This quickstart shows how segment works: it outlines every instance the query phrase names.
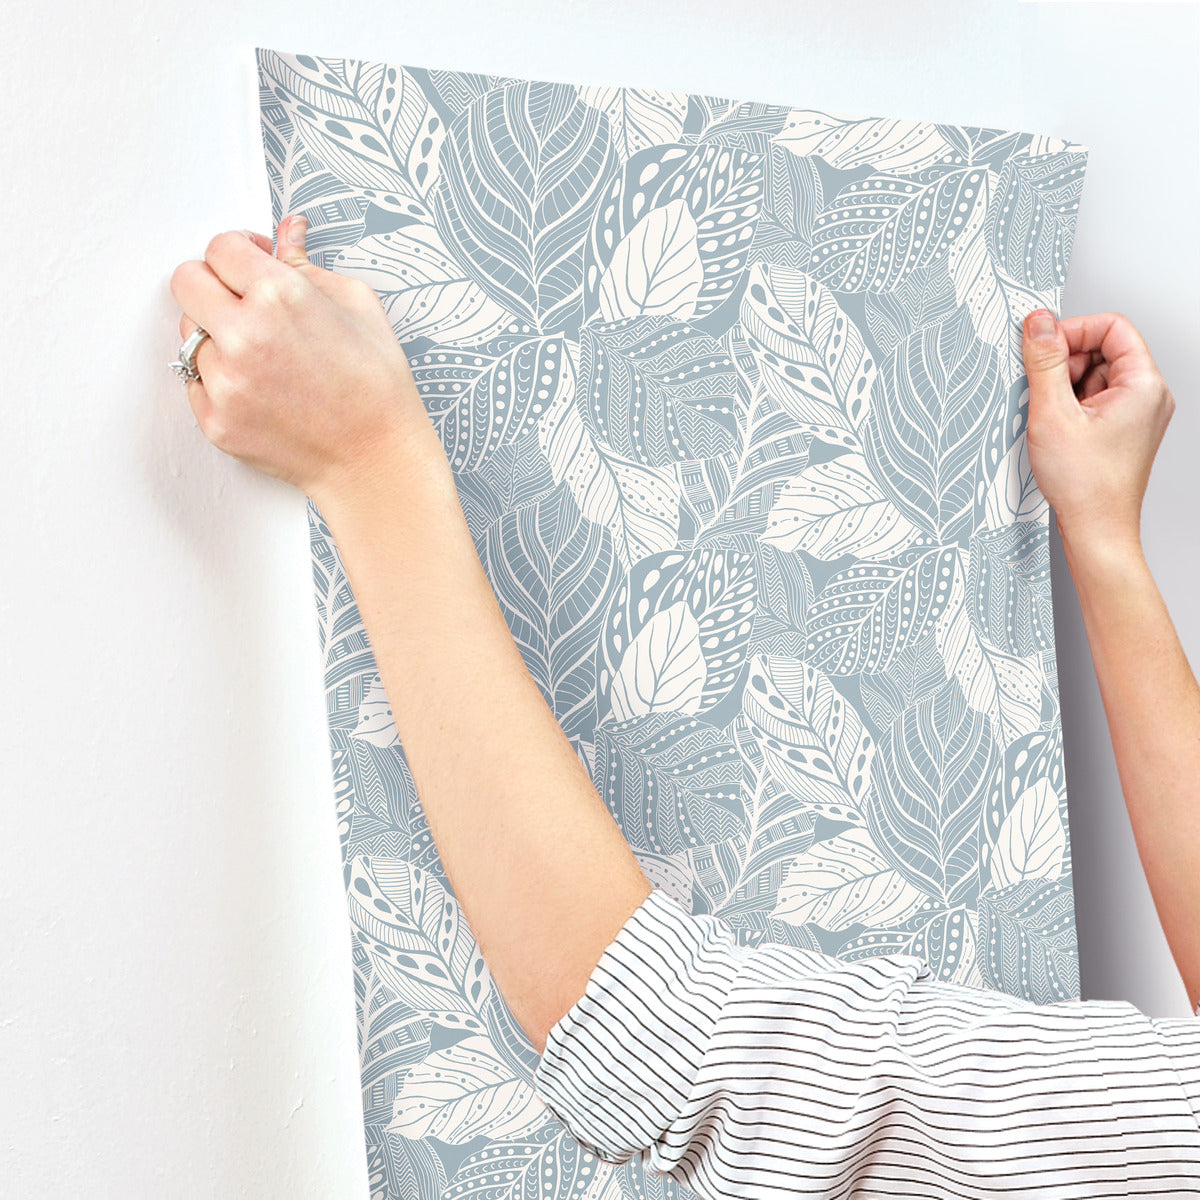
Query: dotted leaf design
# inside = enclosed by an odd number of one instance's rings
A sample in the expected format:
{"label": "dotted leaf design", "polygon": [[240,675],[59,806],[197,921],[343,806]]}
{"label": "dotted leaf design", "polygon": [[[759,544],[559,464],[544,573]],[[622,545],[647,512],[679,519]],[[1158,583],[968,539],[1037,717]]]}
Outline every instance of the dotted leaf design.
{"label": "dotted leaf design", "polygon": [[925,897],[923,892],[897,872],[875,847],[868,830],[860,827],[842,832],[817,844],[792,864],[780,887],[779,901],[772,915],[797,924],[812,922],[832,931],[841,931],[857,925],[879,925],[902,919],[917,909]]}
{"label": "dotted leaf design", "polygon": [[[683,315],[701,317],[711,312],[731,297],[747,266],[749,249],[761,214],[763,195],[763,173],[761,156],[725,146],[673,144],[646,148],[633,156],[607,188],[603,201],[599,204],[584,247],[584,310],[586,319],[613,319],[606,314],[604,283],[620,249],[636,226],[654,209],[665,209],[671,214],[644,228],[661,241],[668,234],[680,263],[691,262],[679,243],[679,221],[694,240],[702,281],[691,300],[691,311]],[[656,249],[650,261],[663,257]]]}
{"label": "dotted leaf design", "polygon": [[936,167],[908,176],[874,174],[844,186],[815,219],[807,270],[826,286],[842,292],[890,292],[909,275],[943,257],[968,224],[972,209],[985,201],[981,198],[985,167],[965,166],[949,169]]}
{"label": "dotted leaf design", "polygon": [[907,566],[884,563],[857,564],[831,576],[808,612],[807,661],[835,675],[885,672],[902,652],[933,629],[948,605],[959,559],[954,548],[938,547],[923,550],[918,547]]}
{"label": "dotted leaf design", "polygon": [[813,665],[783,657],[755,655],[743,697],[743,711],[750,735],[760,744],[764,768],[801,806],[814,808],[828,818],[861,825],[863,818],[862,806],[869,790],[876,745],[853,706],[839,693],[830,678]]}
{"label": "dotted leaf design", "polygon": [[574,372],[562,338],[548,336],[521,341],[512,348],[493,354],[479,350],[456,353],[439,350],[413,356],[410,363],[414,378],[452,466],[464,470],[476,470],[500,447],[509,444],[533,429],[555,403],[570,399],[574,392]]}
{"label": "dotted leaf design", "polygon": [[618,589],[610,613],[604,622],[597,663],[597,690],[600,717],[620,720],[660,709],[702,714],[726,696],[736,684],[746,660],[758,593],[753,556],[741,551],[705,548],[688,554],[676,551],[648,556],[638,562]]}
{"label": "dotted leaf design", "polygon": [[451,1045],[435,1051],[408,1071],[395,1100],[394,1116],[387,1131],[410,1139],[430,1137],[458,1146],[480,1137],[517,1138],[547,1121],[545,1107],[528,1081],[514,1077],[507,1061],[495,1053],[487,1036],[470,1035]]}
{"label": "dotted leaf design", "polygon": [[749,275],[739,314],[748,344],[754,353],[765,384],[802,429],[836,445],[860,449],[859,429],[868,413],[877,367],[857,326],[850,320],[832,292],[804,272],[756,263]]}
{"label": "dotted leaf design", "polygon": [[480,1029],[480,1016],[491,992],[491,979],[469,927],[461,917],[460,907],[433,875],[399,858],[360,856],[350,863],[348,895],[352,928],[370,955],[374,968],[395,994],[419,1012],[439,1013],[439,1018],[465,1029]]}

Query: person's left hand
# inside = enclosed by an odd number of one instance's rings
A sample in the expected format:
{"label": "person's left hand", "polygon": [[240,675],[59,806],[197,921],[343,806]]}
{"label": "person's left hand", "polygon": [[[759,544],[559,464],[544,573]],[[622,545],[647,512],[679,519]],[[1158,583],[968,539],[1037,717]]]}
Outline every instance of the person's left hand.
{"label": "person's left hand", "polygon": [[202,432],[218,449],[304,490],[318,502],[373,469],[410,439],[424,454],[436,437],[406,359],[376,292],[365,282],[321,269],[309,261],[305,249],[305,219],[286,215],[277,229],[278,256],[273,256],[270,238],[246,231],[220,233],[209,242],[204,259],[182,262],[171,275],[170,290],[184,311],[179,328],[184,339],[200,324],[210,335],[200,346],[194,359],[202,380],[187,382],[188,399]]}

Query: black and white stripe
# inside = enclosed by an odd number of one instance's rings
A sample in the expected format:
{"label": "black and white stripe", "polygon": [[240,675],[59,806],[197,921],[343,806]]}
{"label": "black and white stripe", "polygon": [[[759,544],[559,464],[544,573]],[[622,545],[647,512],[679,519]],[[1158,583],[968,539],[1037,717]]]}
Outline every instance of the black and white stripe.
{"label": "black and white stripe", "polygon": [[709,1199],[790,1197],[1003,1197],[1200,1196],[1200,1019],[1150,1019],[1126,1001],[1068,1001],[1040,1006],[1005,993],[937,982],[919,957],[892,953],[853,963],[777,943],[741,948],[719,918],[689,913],[659,888],[626,921],[590,976],[583,996],[552,1028],[534,1078],[538,1095],[582,1145],[607,1163],[620,1163],[644,1151],[646,1164]]}

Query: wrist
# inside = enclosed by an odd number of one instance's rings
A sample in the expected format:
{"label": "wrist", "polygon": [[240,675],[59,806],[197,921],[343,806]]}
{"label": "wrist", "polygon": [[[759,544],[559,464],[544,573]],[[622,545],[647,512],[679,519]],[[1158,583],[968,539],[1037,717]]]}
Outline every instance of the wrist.
{"label": "wrist", "polygon": [[433,424],[427,420],[411,428],[397,429],[378,439],[309,493],[332,530],[345,522],[397,510],[415,512],[432,504],[452,505],[462,515],[453,474]]}
{"label": "wrist", "polygon": [[1058,520],[1058,527],[1068,565],[1078,583],[1079,577],[1110,574],[1114,572],[1118,575],[1146,568],[1146,561],[1138,530],[1125,528],[1119,529],[1103,528],[1098,526],[1070,526]]}

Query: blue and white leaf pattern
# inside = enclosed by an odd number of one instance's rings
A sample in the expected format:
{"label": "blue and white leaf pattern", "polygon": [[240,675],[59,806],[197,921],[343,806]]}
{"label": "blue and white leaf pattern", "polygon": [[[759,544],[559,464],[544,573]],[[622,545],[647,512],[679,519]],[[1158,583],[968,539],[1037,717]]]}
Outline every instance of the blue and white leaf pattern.
{"label": "blue and white leaf pattern", "polygon": [[619,87],[593,87],[579,88],[580,99],[605,113],[609,120],[614,143],[623,162],[650,146],[679,142],[688,108],[688,97],[678,93]]}
{"label": "blue and white leaf pattern", "polygon": [[[734,148],[676,143],[647,148],[630,158],[600,204],[584,248],[584,309],[589,319],[611,320],[631,312],[606,313],[606,306],[618,303],[632,307],[646,289],[648,280],[655,281],[654,300],[674,304],[673,315],[699,317],[710,313],[730,299],[745,274],[749,248],[762,211],[763,173],[761,157]],[[695,229],[690,249],[680,245],[680,225]],[[624,279],[633,279],[631,298],[623,299]],[[632,271],[631,256],[642,257],[641,272]],[[632,247],[629,242],[639,224],[645,231]],[[693,294],[687,290],[697,269],[700,277]],[[658,209],[661,213],[647,226],[647,216]],[[663,300],[673,295],[686,295],[687,300]]]}
{"label": "blue and white leaf pattern", "polygon": [[973,522],[979,448],[993,414],[1007,397],[995,353],[976,337],[964,310],[958,309],[949,319],[905,337],[882,367],[874,386],[892,402],[872,405],[866,422],[865,453],[872,470],[903,513],[942,543],[966,542]]}
{"label": "blue and white leaf pattern", "polygon": [[577,249],[619,164],[607,116],[583,102],[574,86],[536,81],[523,81],[485,92],[450,124],[442,150],[441,172],[432,196],[433,217],[444,242],[492,297],[541,332],[576,332],[580,317],[582,266]]}
{"label": "blue and white leaf pattern", "polygon": [[[1029,308],[1060,304],[1088,148],[1034,133],[850,115],[692,94],[532,80],[259,50],[261,118],[273,213],[305,212],[313,262],[370,283],[385,306],[452,468],[476,548],[524,661],[651,880],[692,910],[722,915],[743,944],[777,941],[858,959],[895,950],[924,957],[937,978],[1047,1002],[1079,995],[1049,573],[1048,509],[1029,468],[1020,325]],[[667,1199],[679,1184],[590,1160],[533,1096],[534,1052],[492,982],[436,852],[352,592],[323,517],[308,505],[337,818],[352,931],[368,1165],[373,1200]]]}
{"label": "blue and white leaf pattern", "polygon": [[586,325],[580,332],[580,398],[582,415],[595,435],[620,454],[652,466],[684,464],[732,450],[736,440],[738,389],[735,365],[720,342],[707,333],[684,321],[666,317],[644,317]]}
{"label": "blue and white leaf pattern", "polygon": [[949,169],[934,166],[910,176],[877,174],[853,181],[836,194],[815,221],[809,265],[812,275],[831,288],[848,293],[890,291],[912,271],[928,266],[947,253],[969,222],[972,211],[986,202],[982,186],[986,168],[966,166]]}
{"label": "blue and white leaf pattern", "polygon": [[820,111],[796,109],[791,112],[775,140],[794,154],[804,157],[818,156],[837,169],[847,171],[868,165],[878,172],[911,172],[943,162],[952,162],[957,149],[945,139],[940,127],[934,123],[874,118],[858,119]]}
{"label": "blue and white leaf pattern", "polygon": [[877,369],[860,333],[829,289],[803,272],[758,264],[750,272],[739,316],[746,338],[755,354],[766,385],[806,432],[837,445],[859,449],[858,431],[869,411],[870,397]]}

